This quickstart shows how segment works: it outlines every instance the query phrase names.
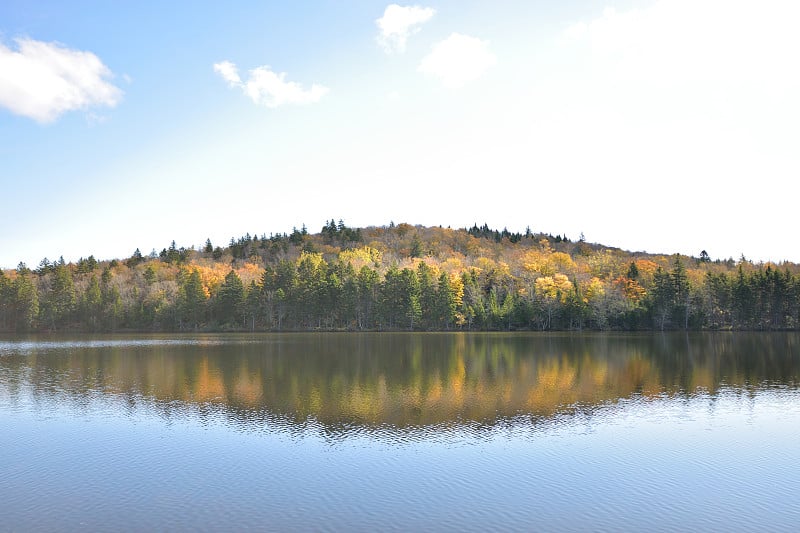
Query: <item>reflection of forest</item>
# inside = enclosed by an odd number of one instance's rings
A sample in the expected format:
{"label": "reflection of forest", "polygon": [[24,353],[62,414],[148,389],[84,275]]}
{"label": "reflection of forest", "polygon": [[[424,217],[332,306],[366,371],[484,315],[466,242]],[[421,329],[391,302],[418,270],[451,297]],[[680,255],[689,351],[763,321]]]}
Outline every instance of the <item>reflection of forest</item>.
{"label": "reflection of forest", "polygon": [[35,396],[62,395],[79,400],[91,395],[109,394],[187,405],[211,405],[237,417],[260,416],[265,412],[301,421],[311,416],[324,425],[353,424],[405,427],[464,421],[490,422],[519,415],[550,416],[576,406],[589,407],[636,395],[694,394],[699,388],[713,395],[722,385],[755,390],[766,385],[797,386],[800,369],[800,335],[747,333],[642,335],[446,334],[292,334],[255,337],[230,337],[231,341],[180,345],[127,346],[33,351],[24,355],[0,357],[0,389],[6,397],[27,388]]}

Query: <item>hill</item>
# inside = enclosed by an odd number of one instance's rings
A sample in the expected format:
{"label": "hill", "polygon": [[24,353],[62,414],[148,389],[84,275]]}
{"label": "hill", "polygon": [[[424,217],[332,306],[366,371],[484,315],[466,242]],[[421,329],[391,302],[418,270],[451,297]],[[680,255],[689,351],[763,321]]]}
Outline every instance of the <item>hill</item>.
{"label": "hill", "polygon": [[779,330],[800,328],[800,281],[797,263],[757,264],[745,260],[712,261],[702,250],[697,257],[634,252],[528,230],[524,234],[492,229],[485,225],[459,229],[394,224],[378,227],[351,228],[331,220],[317,234],[295,229],[291,234],[245,235],[222,247],[208,242],[200,249],[171,246],[143,257],[138,248],[130,257],[99,262],[92,256],[74,263],[44,259],[34,271],[22,264],[15,270],[0,271],[0,331],[56,331],[383,330],[577,330],[726,329]]}

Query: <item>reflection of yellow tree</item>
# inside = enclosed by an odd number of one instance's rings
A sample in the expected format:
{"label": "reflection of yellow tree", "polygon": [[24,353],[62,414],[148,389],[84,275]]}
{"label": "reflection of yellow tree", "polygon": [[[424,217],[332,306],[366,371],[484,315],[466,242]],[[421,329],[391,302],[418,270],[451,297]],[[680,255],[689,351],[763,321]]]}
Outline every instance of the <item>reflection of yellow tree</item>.
{"label": "reflection of yellow tree", "polygon": [[468,420],[491,421],[520,414],[548,416],[579,406],[592,406],[639,394],[647,397],[703,389],[713,393],[723,381],[729,386],[742,386],[797,375],[797,360],[787,362],[785,346],[771,348],[755,337],[723,337],[713,344],[667,336],[663,344],[653,342],[654,337],[591,337],[512,335],[421,334],[415,335],[313,336],[284,336],[279,343],[241,345],[232,350],[213,345],[138,351],[116,349],[110,353],[88,350],[77,357],[31,356],[27,364],[42,370],[25,373],[26,379],[42,381],[31,389],[65,391],[77,396],[101,389],[119,394],[150,397],[171,406],[177,401],[187,404],[215,404],[230,411],[258,413],[265,410],[301,420],[312,416],[324,424],[351,423],[405,427]]}

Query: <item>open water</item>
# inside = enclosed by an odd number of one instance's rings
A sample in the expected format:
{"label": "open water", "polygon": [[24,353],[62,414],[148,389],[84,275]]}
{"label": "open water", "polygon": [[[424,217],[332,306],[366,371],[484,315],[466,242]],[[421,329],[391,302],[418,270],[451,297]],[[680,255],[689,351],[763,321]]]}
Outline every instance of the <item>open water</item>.
{"label": "open water", "polygon": [[0,531],[487,531],[798,531],[800,514],[800,335],[743,333],[699,334],[612,334],[326,333],[320,334],[105,336],[0,338]]}

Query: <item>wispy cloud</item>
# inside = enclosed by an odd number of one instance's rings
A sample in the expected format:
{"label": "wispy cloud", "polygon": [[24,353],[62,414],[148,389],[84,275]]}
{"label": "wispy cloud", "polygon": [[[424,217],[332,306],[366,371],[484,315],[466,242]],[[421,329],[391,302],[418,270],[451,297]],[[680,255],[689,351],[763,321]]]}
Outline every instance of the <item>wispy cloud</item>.
{"label": "wispy cloud", "polygon": [[564,31],[564,43],[574,46],[591,81],[586,84],[586,97],[641,120],[673,122],[680,119],[695,123],[703,118],[710,124],[725,124],[728,131],[739,131],[749,136],[775,137],[764,144],[774,145],[796,134],[800,110],[796,96],[800,87],[800,70],[794,67],[800,47],[800,34],[795,27],[800,14],[800,4],[795,0],[763,0],[756,9],[748,2],[725,0],[657,0],[646,7],[627,10],[606,9],[600,16],[573,24]]}
{"label": "wispy cloud", "polygon": [[418,67],[418,71],[439,78],[444,86],[450,88],[458,88],[481,77],[486,70],[496,63],[496,56],[489,50],[488,42],[477,38],[453,32],[448,38],[434,45],[431,53],[424,57]]}
{"label": "wispy cloud", "polygon": [[272,108],[287,104],[308,104],[318,102],[323,96],[329,92],[329,88],[313,83],[310,89],[304,89],[300,84],[286,80],[286,73],[274,73],[269,66],[263,66],[250,70],[248,79],[244,82],[239,75],[236,65],[229,61],[223,61],[213,65],[214,71],[220,75],[231,87],[238,87],[256,104]]}
{"label": "wispy cloud", "polygon": [[408,37],[412,34],[420,31],[420,25],[431,19],[436,11],[432,8],[417,6],[402,6],[395,4],[387,6],[382,17],[375,21],[380,31],[377,40],[387,53],[396,52],[404,53]]}
{"label": "wispy cloud", "polygon": [[65,112],[99,106],[115,107],[122,97],[122,91],[107,80],[114,76],[96,55],[90,52],[70,49],[58,43],[49,43],[26,38],[19,38],[14,40],[18,48],[14,50],[0,43],[0,105],[15,114],[31,118],[42,123],[52,122]]}

